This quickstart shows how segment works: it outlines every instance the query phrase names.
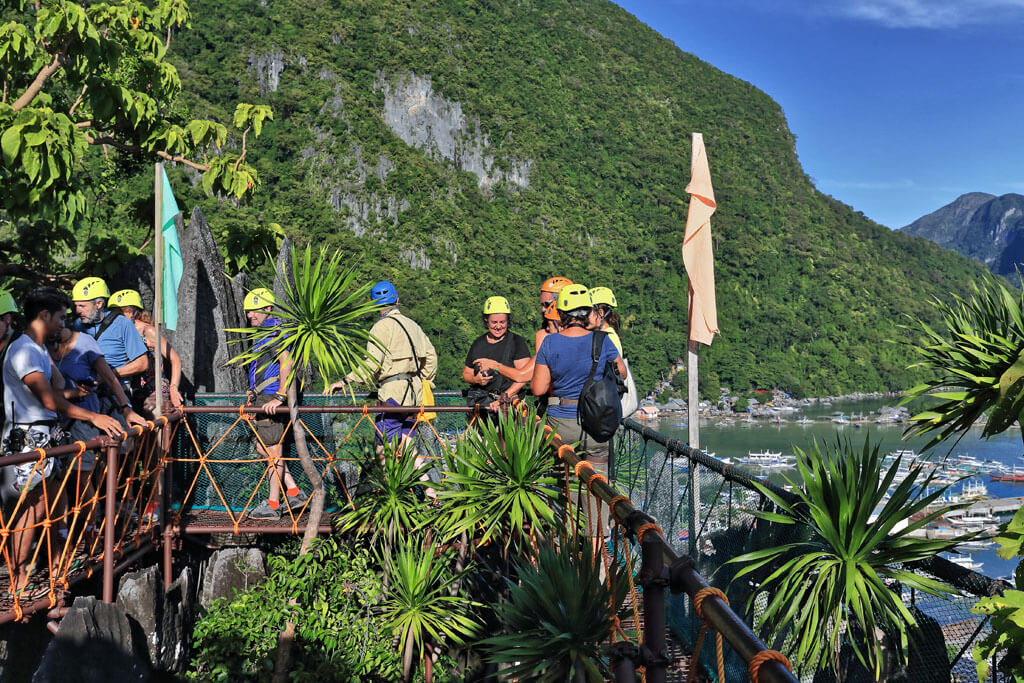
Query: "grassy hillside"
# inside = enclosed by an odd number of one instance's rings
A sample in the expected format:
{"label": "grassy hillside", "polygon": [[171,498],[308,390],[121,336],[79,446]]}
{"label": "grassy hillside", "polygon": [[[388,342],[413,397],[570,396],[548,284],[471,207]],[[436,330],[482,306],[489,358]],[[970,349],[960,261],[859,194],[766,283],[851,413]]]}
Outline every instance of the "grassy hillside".
{"label": "grassy hillside", "polygon": [[[926,313],[926,299],[964,290],[969,279],[980,276],[982,267],[921,239],[894,233],[815,190],[797,161],[793,136],[778,105],[762,92],[677,48],[618,7],[602,0],[493,2],[329,0],[193,0],[194,27],[173,46],[192,113],[228,115],[235,100],[266,101],[276,112],[256,150],[262,185],[245,207],[203,196],[197,188],[180,192],[181,205],[201,204],[235,258],[270,238],[269,223],[278,222],[291,237],[348,250],[366,277],[395,279],[407,308],[423,325],[443,357],[440,384],[455,387],[470,340],[480,332],[479,307],[489,294],[508,295],[526,337],[537,322],[536,290],[543,279],[556,274],[615,289],[627,327],[622,339],[642,385],[648,386],[669,363],[685,355],[687,286],[679,249],[686,215],[691,131],[704,133],[719,209],[713,219],[721,335],[701,356],[710,384],[778,386],[803,394],[909,386],[906,351],[890,343],[903,316]],[[421,105],[459,103],[467,131],[457,140],[463,153],[484,138],[499,170],[528,169],[528,187],[500,179],[488,187],[439,153],[407,144],[385,120],[389,94],[413,79],[429,78],[433,97]],[[174,169],[171,180],[184,187],[185,171]],[[394,115],[414,117],[416,104]]]}

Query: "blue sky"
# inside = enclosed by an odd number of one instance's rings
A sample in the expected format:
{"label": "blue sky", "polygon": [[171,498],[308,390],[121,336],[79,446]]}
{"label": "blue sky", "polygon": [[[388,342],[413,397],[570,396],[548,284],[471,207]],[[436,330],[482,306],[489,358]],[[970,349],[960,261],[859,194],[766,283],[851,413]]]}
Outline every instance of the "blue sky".
{"label": "blue sky", "polygon": [[617,0],[620,5],[680,47],[720,69],[755,85],[781,104],[793,133],[802,165],[821,190],[888,227],[899,228],[969,192],[977,191],[1000,195],[1024,189],[1024,0]]}

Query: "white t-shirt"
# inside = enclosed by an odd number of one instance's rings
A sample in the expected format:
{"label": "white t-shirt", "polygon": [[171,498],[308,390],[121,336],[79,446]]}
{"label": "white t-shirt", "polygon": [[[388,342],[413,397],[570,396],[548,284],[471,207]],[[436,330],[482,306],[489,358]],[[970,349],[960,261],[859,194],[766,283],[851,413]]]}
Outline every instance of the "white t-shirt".
{"label": "white t-shirt", "polygon": [[57,414],[45,408],[22,380],[26,376],[34,372],[41,372],[49,383],[51,375],[51,365],[50,358],[46,350],[34,342],[28,334],[22,334],[10,346],[7,352],[2,371],[4,387],[4,410],[7,422],[23,424],[57,419]]}

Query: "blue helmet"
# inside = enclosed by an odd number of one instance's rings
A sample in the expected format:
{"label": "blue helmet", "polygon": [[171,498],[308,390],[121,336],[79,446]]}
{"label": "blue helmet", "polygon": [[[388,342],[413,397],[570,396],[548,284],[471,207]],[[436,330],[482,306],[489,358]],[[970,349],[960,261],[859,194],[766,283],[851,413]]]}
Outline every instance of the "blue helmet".
{"label": "blue helmet", "polygon": [[373,286],[371,290],[371,299],[378,304],[387,304],[389,305],[397,303],[398,299],[397,291],[393,283],[389,281],[380,281]]}

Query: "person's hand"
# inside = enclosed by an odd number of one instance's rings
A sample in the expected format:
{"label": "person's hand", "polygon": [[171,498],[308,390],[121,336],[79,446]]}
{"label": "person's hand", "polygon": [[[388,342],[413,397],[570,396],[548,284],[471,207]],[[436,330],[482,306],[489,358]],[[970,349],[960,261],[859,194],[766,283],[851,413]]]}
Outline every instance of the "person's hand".
{"label": "person's hand", "polygon": [[328,388],[328,395],[333,395],[335,392],[344,390],[346,387],[346,383],[343,379],[332,383]]}
{"label": "person's hand", "polygon": [[74,402],[80,401],[88,396],[92,393],[92,389],[82,385],[78,385],[72,388],[65,388],[63,393],[66,400]]}
{"label": "person's hand", "polygon": [[131,407],[126,407],[123,412],[124,417],[129,426],[146,426],[147,420],[134,411]]}
{"label": "person's hand", "polygon": [[475,361],[475,365],[477,366],[477,373],[488,371],[495,371],[500,364],[498,361],[488,358],[480,358]]}
{"label": "person's hand", "polygon": [[493,412],[497,412],[499,408],[500,402],[499,400],[494,400],[487,407],[489,411]]}
{"label": "person's hand", "polygon": [[123,434],[122,424],[114,418],[106,414],[92,413],[93,417],[89,420],[91,424],[112,438],[117,438]]}
{"label": "person's hand", "polygon": [[284,404],[276,398],[269,401],[262,406],[262,411],[266,414],[273,415],[277,407],[278,407]]}
{"label": "person's hand", "polygon": [[172,406],[177,409],[180,409],[183,404],[183,399],[179,391],[178,387],[171,385],[169,388],[169,396]]}

